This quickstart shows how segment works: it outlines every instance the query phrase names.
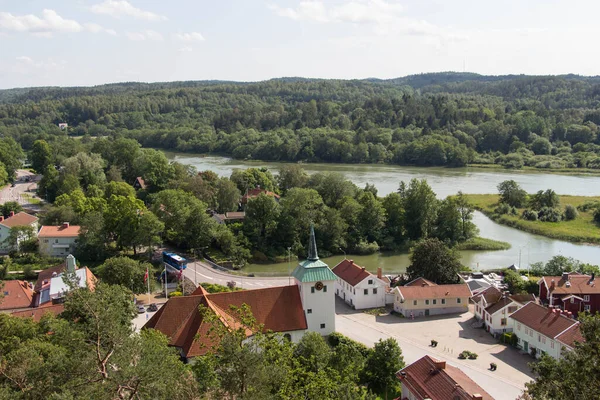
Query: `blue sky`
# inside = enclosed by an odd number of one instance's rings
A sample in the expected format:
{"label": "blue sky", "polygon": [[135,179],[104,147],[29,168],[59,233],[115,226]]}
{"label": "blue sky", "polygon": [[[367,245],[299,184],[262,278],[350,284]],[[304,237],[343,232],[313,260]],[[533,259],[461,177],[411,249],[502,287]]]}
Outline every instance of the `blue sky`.
{"label": "blue sky", "polygon": [[159,81],[215,79],[253,81],[285,76],[297,76],[321,78],[389,78],[424,72],[465,70],[485,74],[550,74],[573,73],[588,75],[600,75],[600,56],[596,45],[600,32],[600,2],[580,0],[561,1],[555,0],[500,1],[474,0],[296,0],[268,1],[257,0],[0,0],[0,88],[54,85],[64,86],[87,85],[126,81]]}

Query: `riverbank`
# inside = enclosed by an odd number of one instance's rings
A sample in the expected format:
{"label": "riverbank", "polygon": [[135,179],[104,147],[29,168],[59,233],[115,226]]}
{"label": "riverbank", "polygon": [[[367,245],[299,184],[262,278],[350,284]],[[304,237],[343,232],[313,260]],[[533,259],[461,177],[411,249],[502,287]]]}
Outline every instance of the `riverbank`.
{"label": "riverbank", "polygon": [[472,164],[468,164],[467,168],[475,168],[493,170],[507,171],[520,172],[533,172],[548,173],[560,175],[583,175],[600,176],[600,170],[596,169],[584,168],[539,168],[528,166],[524,166],[518,169],[506,169],[503,165],[499,164],[478,164],[474,163]]}
{"label": "riverbank", "polygon": [[[579,243],[600,244],[600,229],[597,224],[593,221],[593,210],[581,211],[576,219],[569,221],[553,222],[529,221],[521,218],[522,213],[526,208],[517,209],[517,215],[507,214],[499,215],[494,212],[499,200],[499,196],[490,194],[485,195],[481,194],[467,194],[467,198],[475,208],[483,213],[495,222],[515,228],[526,232],[575,243]],[[560,195],[560,206],[563,211],[565,205],[570,204],[576,207],[587,202],[596,201],[600,201],[600,196],[580,196]]]}
{"label": "riverbank", "polygon": [[464,242],[457,244],[455,247],[456,250],[467,250],[484,251],[507,250],[511,248],[510,243],[502,241],[479,237],[475,237]]}

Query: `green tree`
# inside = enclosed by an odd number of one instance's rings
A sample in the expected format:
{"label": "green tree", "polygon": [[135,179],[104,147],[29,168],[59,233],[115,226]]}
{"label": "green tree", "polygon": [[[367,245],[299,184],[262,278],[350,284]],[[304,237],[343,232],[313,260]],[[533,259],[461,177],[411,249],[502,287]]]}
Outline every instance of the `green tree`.
{"label": "green tree", "polygon": [[458,274],[461,268],[460,258],[456,251],[447,247],[444,243],[435,238],[421,240],[414,248],[410,257],[411,263],[407,270],[408,279],[411,280],[421,277],[432,281],[438,284],[449,284],[458,282]]}
{"label": "green tree", "polygon": [[104,195],[107,200],[111,198],[112,195],[128,197],[134,197],[136,196],[134,188],[130,185],[124,182],[120,181],[111,181],[105,186]]}
{"label": "green tree", "polygon": [[98,273],[103,282],[113,285],[120,285],[131,290],[137,294],[147,292],[147,285],[144,281],[144,277],[147,269],[151,273],[153,269],[152,265],[148,263],[142,263],[127,257],[113,257],[105,261],[99,268]]}
{"label": "green tree", "polygon": [[235,169],[232,172],[230,179],[238,188],[243,195],[248,190],[259,187],[268,191],[274,191],[276,186],[275,180],[270,171],[265,168],[257,169],[259,168],[249,168],[245,170]]}
{"label": "green tree", "polygon": [[233,182],[226,178],[222,178],[217,181],[215,187],[216,191],[216,195],[217,211],[220,213],[224,213],[230,211],[237,211],[241,196],[240,192],[237,187]]}
{"label": "green tree", "polygon": [[[137,245],[144,244],[139,242],[139,235],[156,235],[156,232],[139,233],[140,223],[143,214],[148,212],[143,202],[135,197],[128,197],[112,195],[108,202],[104,217],[105,231],[109,237],[115,240],[118,248],[128,247],[132,247],[135,255]],[[153,222],[155,229],[160,229],[160,224],[147,215],[144,220]]]}
{"label": "green tree", "polygon": [[309,178],[308,187],[315,189],[319,194],[326,205],[330,207],[337,207],[339,202],[346,197],[354,197],[358,189],[354,184],[345,178],[343,174],[335,172],[324,172],[314,174]]}
{"label": "green tree", "polygon": [[580,330],[585,341],[581,343],[577,342],[572,351],[564,351],[562,357],[558,360],[544,354],[538,362],[529,364],[537,378],[526,384],[528,394],[534,399],[546,400],[555,399],[574,399],[591,400],[596,399],[600,390],[600,381],[596,378],[600,373],[600,367],[597,361],[600,357],[600,316],[598,314],[591,316],[581,315],[580,320]]}
{"label": "green tree", "polygon": [[13,251],[24,251],[27,249],[35,248],[33,244],[37,243],[37,238],[36,231],[33,226],[27,225],[20,226],[14,226],[10,228],[9,234],[2,243],[3,245]]}
{"label": "green tree", "polygon": [[384,229],[385,234],[394,245],[396,246],[402,243],[404,239],[404,232],[405,216],[402,198],[398,193],[390,193],[383,198],[382,204],[386,212],[387,220]]}
{"label": "green tree", "polygon": [[76,244],[75,255],[77,259],[84,260],[96,261],[105,259],[107,254],[107,248],[108,244],[106,238],[104,218],[103,214],[100,212],[92,212],[83,217],[80,224],[80,230]]}
{"label": "green tree", "polygon": [[537,138],[532,142],[531,146],[531,150],[537,155],[547,155],[551,153],[552,147],[551,143],[545,138]]}
{"label": "green tree", "polygon": [[439,204],[434,192],[425,180],[412,179],[408,186],[402,181],[398,192],[402,199],[405,216],[405,229],[408,237],[413,240],[429,237],[433,232],[435,223],[437,216],[437,211]]}
{"label": "green tree", "polygon": [[39,184],[38,188],[38,192],[39,196],[43,198],[50,203],[54,202],[54,201],[58,194],[59,188],[59,174],[57,170],[51,165],[46,168],[43,176]]}
{"label": "green tree", "polygon": [[545,207],[550,208],[555,208],[559,206],[560,202],[559,196],[552,189],[548,189],[545,191],[540,190],[536,194],[532,195],[529,202],[532,209],[536,210],[540,210]]}
{"label": "green tree", "polygon": [[375,345],[372,351],[367,358],[362,377],[363,382],[367,384],[368,388],[375,393],[382,395],[386,397],[388,393],[393,396],[397,396],[400,392],[400,385],[398,380],[395,375],[397,371],[405,367],[402,352],[397,342],[394,338],[389,338],[384,340],[380,339]]}
{"label": "green tree", "polygon": [[289,189],[297,187],[301,188],[306,186],[309,178],[307,173],[302,167],[297,164],[286,164],[279,169],[279,173],[277,179],[278,186],[281,191],[284,195]]}
{"label": "green tree", "polygon": [[503,280],[507,287],[508,291],[512,294],[519,294],[524,292],[524,282],[519,273],[510,269],[505,269],[503,272]]}
{"label": "green tree", "polygon": [[379,200],[369,191],[364,191],[358,195],[358,202],[362,207],[359,215],[358,216],[358,226],[353,228],[356,229],[360,232],[361,236],[365,238],[369,242],[381,242],[382,234],[386,219],[385,209]]}
{"label": "green tree", "polygon": [[571,257],[566,257],[561,255],[557,255],[552,257],[546,264],[544,268],[544,274],[552,276],[560,276],[564,272],[578,271],[580,263],[576,260]]}
{"label": "green tree", "polygon": [[262,193],[254,199],[249,200],[246,206],[246,216],[244,222],[244,230],[247,236],[257,244],[258,248],[264,251],[267,243],[272,237],[275,231],[280,211],[279,206],[273,197]]}
{"label": "green tree", "polygon": [[576,219],[579,215],[577,210],[573,205],[569,204],[568,203],[565,207],[564,214],[564,219],[568,221]]}
{"label": "green tree", "polygon": [[4,186],[5,184],[9,182],[9,178],[8,173],[6,170],[5,166],[0,161],[0,186]]}
{"label": "green tree", "polygon": [[5,218],[9,217],[11,212],[13,212],[16,214],[24,210],[23,209],[23,208],[18,202],[14,201],[9,201],[0,206],[0,215],[4,216]]}
{"label": "green tree", "polygon": [[133,162],[133,175],[142,177],[148,186],[148,192],[153,193],[165,189],[172,176],[173,169],[163,152],[146,148],[139,151]]}
{"label": "green tree", "polygon": [[[69,177],[75,177],[81,187],[85,190],[91,185],[103,186],[106,181],[106,178],[104,172],[104,160],[97,154],[93,153],[89,154],[81,152],[63,161],[63,169],[61,172],[66,180]],[[69,188],[62,188],[62,193],[70,193]]]}
{"label": "green tree", "polygon": [[21,146],[11,137],[6,137],[0,138],[0,165],[3,165],[8,177],[8,182],[13,182],[16,174],[16,170],[21,167],[24,156]]}
{"label": "green tree", "polygon": [[507,180],[500,183],[497,187],[498,191],[500,195],[500,202],[505,203],[512,207],[521,208],[525,206],[527,198],[527,193],[513,180]]}
{"label": "green tree", "polygon": [[34,170],[39,174],[43,174],[47,167],[51,165],[52,161],[52,151],[50,145],[44,140],[36,140],[33,144],[30,156],[31,165]]}

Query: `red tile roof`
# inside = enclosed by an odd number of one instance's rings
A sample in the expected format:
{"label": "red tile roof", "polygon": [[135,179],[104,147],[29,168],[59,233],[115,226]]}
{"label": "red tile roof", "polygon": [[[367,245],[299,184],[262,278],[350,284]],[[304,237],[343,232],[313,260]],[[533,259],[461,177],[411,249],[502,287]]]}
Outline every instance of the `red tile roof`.
{"label": "red tile roof", "polygon": [[22,311],[14,312],[10,314],[16,317],[27,318],[33,318],[37,323],[41,319],[43,315],[48,314],[58,315],[64,311],[64,304],[51,305],[49,302],[50,305],[36,308],[32,308]]}
{"label": "red tile roof", "polygon": [[425,286],[436,286],[437,284],[422,277],[420,277],[411,281],[404,285],[405,286],[420,286],[418,287]]}
{"label": "red tile roof", "polygon": [[66,267],[66,263],[64,263],[41,271],[40,270],[34,289],[37,293],[41,290],[45,280],[49,283],[54,273],[59,274],[64,271]]}
{"label": "red tile roof", "polygon": [[[425,356],[396,373],[397,377],[408,390],[419,400],[429,399],[434,400],[447,400],[451,399],[472,400],[474,395],[479,394],[483,400],[494,400],[494,398],[458,368],[449,365],[444,361],[440,361],[429,356]],[[409,394],[402,392],[405,396]]]}
{"label": "red tile roof", "polygon": [[559,335],[575,325],[579,324],[579,322],[566,316],[561,314],[559,310],[545,307],[532,302],[530,302],[509,316],[511,318],[544,335],[550,338],[555,338]]}
{"label": "red tile roof", "polygon": [[471,297],[471,292],[467,284],[450,284],[448,285],[422,286],[397,286],[396,289],[398,289],[401,295],[405,299],[435,299],[455,297],[458,298]]}
{"label": "red tile roof", "polygon": [[52,237],[50,238],[59,237],[78,237],[80,230],[80,226],[72,225],[66,227],[63,225],[58,226],[42,226],[38,234],[38,237]]}
{"label": "red tile roof", "polygon": [[261,194],[265,194],[269,196],[273,197],[278,200],[280,199],[280,196],[274,193],[275,192],[268,191],[264,189],[259,188],[255,188],[253,189],[249,189],[246,194],[243,195],[242,199],[242,203],[245,204],[250,199],[258,197]]}
{"label": "red tile roof", "polygon": [[[249,306],[258,324],[263,325],[264,329],[276,332],[282,332],[308,329],[298,287],[293,285],[288,286],[210,294],[206,293],[200,286],[192,295],[172,298],[147,322],[144,328],[152,328],[160,331],[168,337],[170,345],[181,348],[183,353],[187,358],[205,354],[218,344],[216,338],[208,335],[211,325],[204,320],[198,309],[199,305],[203,305],[214,312],[225,326],[234,330],[241,326],[237,314],[231,311],[231,306],[240,307],[244,304]],[[253,332],[245,331],[249,336]]]}
{"label": "red tile roof", "polygon": [[[546,287],[550,290],[553,295],[570,294],[600,294],[600,284],[595,280],[590,282],[591,276],[579,274],[571,273],[567,282],[562,277],[548,276],[541,277],[540,283],[545,283]],[[551,289],[552,285],[552,280],[554,280],[554,289]],[[566,285],[569,281],[569,286]]]}
{"label": "red tile roof", "polygon": [[134,183],[134,187],[137,184],[138,187],[145,190],[146,186],[144,179],[141,177],[137,177]]}
{"label": "red tile roof", "polygon": [[502,292],[498,289],[492,286],[490,286],[484,290],[479,293],[478,295],[473,297],[473,302],[478,303],[479,303],[482,297],[485,299],[487,304],[493,304],[500,300],[502,296]]}
{"label": "red tile roof", "polygon": [[514,302],[522,305],[523,304],[531,301],[535,302],[537,300],[533,294],[528,294],[526,295],[512,295],[503,297],[496,302],[488,306],[486,310],[490,315],[495,313],[510,304]]}
{"label": "red tile roof", "polygon": [[376,277],[364,268],[354,263],[353,260],[344,259],[332,269],[333,273],[352,286],[355,286],[366,278],[369,277]]}
{"label": "red tile roof", "polygon": [[8,281],[4,281],[0,286],[0,310],[10,310],[30,307],[32,303],[33,291],[28,282],[17,280],[12,280]]}
{"label": "red tile roof", "polygon": [[576,324],[559,335],[555,338],[562,343],[574,349],[575,342],[581,342],[579,343],[585,342],[585,339],[581,333],[580,324]]}
{"label": "red tile roof", "polygon": [[32,215],[28,214],[24,212],[19,212],[13,216],[4,219],[0,224],[10,228],[17,226],[23,226],[30,225],[38,220],[38,218]]}

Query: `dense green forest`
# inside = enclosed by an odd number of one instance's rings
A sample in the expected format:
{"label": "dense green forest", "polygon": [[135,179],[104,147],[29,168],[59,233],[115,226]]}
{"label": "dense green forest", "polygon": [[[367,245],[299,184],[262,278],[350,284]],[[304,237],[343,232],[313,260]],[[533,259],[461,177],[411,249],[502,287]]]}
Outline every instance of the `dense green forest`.
{"label": "dense green forest", "polygon": [[600,121],[600,78],[573,76],[487,76],[459,73],[439,73],[418,75],[389,80],[318,80],[294,78],[278,79],[256,83],[219,82],[125,83],[92,87],[15,89],[0,91],[0,135],[13,137],[27,151],[37,139],[49,140],[68,134],[57,127],[60,122],[69,123],[68,135],[121,136],[136,139],[144,146],[191,152],[223,154],[242,159],[460,166],[471,164],[499,164],[509,168],[600,168],[600,144],[598,132]]}

